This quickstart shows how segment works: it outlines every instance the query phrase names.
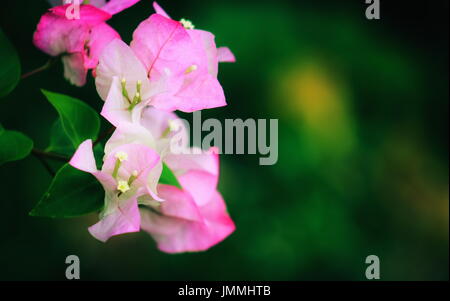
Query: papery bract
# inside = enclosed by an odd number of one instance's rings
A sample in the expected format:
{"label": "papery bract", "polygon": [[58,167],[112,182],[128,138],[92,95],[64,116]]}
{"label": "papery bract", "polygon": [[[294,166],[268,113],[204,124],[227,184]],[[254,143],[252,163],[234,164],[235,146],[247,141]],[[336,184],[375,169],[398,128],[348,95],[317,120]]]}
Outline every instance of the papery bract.
{"label": "papery bract", "polygon": [[[141,124],[121,123],[105,146],[105,154],[109,154],[123,143],[136,143],[148,145],[157,150],[163,162],[169,166],[176,176],[183,189],[173,186],[161,184],[157,186],[157,196],[165,202],[158,203],[147,196],[139,199],[141,218],[141,228],[146,231],[157,241],[159,249],[165,252],[172,253],[195,251],[203,251],[220,242],[233,232],[235,227],[233,222],[227,213],[225,204],[217,188],[219,173],[219,165],[218,150],[213,148],[206,152],[197,149],[197,154],[191,153],[174,153],[170,151],[170,138],[186,130],[179,121],[174,129],[173,124],[178,120],[175,114],[158,110],[153,108],[147,108],[143,111]],[[181,134],[187,137],[187,132]]]}
{"label": "papery bract", "polygon": [[[192,112],[198,110],[218,107],[226,105],[223,89],[217,79],[218,65],[219,59],[213,35],[206,31],[194,29],[191,23],[183,19],[179,22],[171,19],[155,1],[154,7],[157,14],[142,22],[134,32],[131,46],[135,51],[137,55],[144,63],[150,76],[158,77],[160,66],[168,66],[174,76],[180,77],[181,85],[180,84],[172,90],[173,94],[161,94],[156,96],[153,105],[158,108],[168,110],[178,110],[186,112]],[[154,32],[166,32],[166,35],[155,36]],[[234,61],[234,55],[232,59],[226,61]],[[158,44],[163,45],[158,48]],[[233,54],[228,50],[228,54]]]}
{"label": "papery bract", "polygon": [[[188,142],[189,134],[181,121],[172,111],[177,110],[188,112],[226,105],[223,89],[217,79],[218,63],[224,61],[235,61],[234,55],[227,47],[217,48],[212,33],[194,28],[191,22],[184,20],[174,21],[154,2],[156,13],[141,22],[135,31],[130,47],[119,39],[117,33],[104,22],[113,14],[137,2],[113,0],[108,2],[97,0],[80,7],[81,20],[68,20],[64,17],[66,6],[58,6],[42,17],[35,35],[35,44],[50,55],[62,55],[65,68],[65,76],[78,85],[84,84],[87,70],[95,68],[96,86],[98,93],[105,102],[100,114],[117,128],[105,146],[105,154],[101,170],[97,169],[92,148],[92,140],[87,140],[80,145],[70,161],[73,167],[90,173],[98,179],[105,189],[105,204],[100,216],[100,221],[89,228],[90,233],[99,240],[106,241],[113,235],[144,230],[154,238],[160,250],[171,253],[201,251],[206,250],[229,236],[235,229],[234,223],[228,214],[225,203],[217,188],[219,176],[219,164],[218,149],[212,148],[206,152],[196,148],[190,148]],[[180,138],[177,152],[172,147],[172,142]]]}
{"label": "papery bract", "polygon": [[96,86],[100,97],[106,101],[101,114],[111,123],[116,126],[119,122],[130,121],[136,122],[141,118],[140,113],[143,108],[152,104],[153,97],[158,94],[167,93],[172,85],[169,70],[165,69],[166,73],[161,76],[158,81],[150,81],[147,77],[145,68],[142,63],[135,55],[132,49],[121,40],[116,39],[106,46],[99,59],[99,64],[96,70]]}
{"label": "papery bract", "polygon": [[[219,47],[218,49],[217,47],[218,57],[218,62],[235,62],[236,60],[234,55],[228,47]],[[153,2],[153,6],[155,10],[156,13],[163,16],[167,18],[171,17],[161,8],[157,2]],[[214,48],[216,47],[210,47],[208,46],[212,46],[212,44],[207,45],[206,43],[205,47],[210,56],[214,57]]]}
{"label": "papery bract", "polygon": [[[162,203],[160,211],[163,214],[157,214],[152,211],[145,208],[140,208],[141,216],[141,228],[150,234],[156,241],[160,250],[169,253],[204,251],[220,242],[232,233],[235,228],[234,224],[226,212],[225,204],[220,194],[216,191],[206,204],[202,205],[197,204],[190,194],[173,186],[164,185],[160,185],[159,189],[161,195],[166,201]],[[169,205],[175,207],[182,205],[181,204],[192,206],[191,210],[198,213],[191,218],[184,216],[183,211],[179,212],[171,212]]]}
{"label": "papery bract", "polygon": [[151,186],[155,186],[157,183],[151,183],[150,173],[155,167],[160,159],[159,155],[152,149],[142,144],[125,144],[118,147],[105,156],[103,166],[101,170],[97,170],[93,153],[91,140],[87,140],[80,145],[70,161],[69,164],[76,168],[89,173],[96,177],[105,189],[105,205],[100,215],[101,220],[96,224],[89,228],[90,233],[96,238],[102,241],[106,241],[112,236],[124,233],[140,231],[140,215],[138,209],[138,198],[147,195]]}
{"label": "papery bract", "polygon": [[66,15],[67,10],[74,4],[68,4],[56,6],[51,9],[41,17],[33,37],[33,41],[36,47],[48,54],[52,56],[57,56],[61,55],[64,65],[64,76],[73,84],[77,86],[83,86],[86,81],[86,76],[89,69],[94,69],[98,62],[98,56],[106,45],[111,41],[115,39],[120,39],[119,34],[111,27],[105,23],[114,14],[134,4],[140,0],[112,0],[105,4],[105,1],[91,1],[98,6],[83,4],[79,4],[79,16],[69,19]]}
{"label": "papery bract", "polygon": [[[205,31],[184,28],[185,23],[171,20],[156,3],[154,5],[158,13],[141,22],[133,34],[133,39],[129,47],[123,43],[112,41],[101,54],[96,72],[96,81],[97,91],[103,100],[112,100],[109,96],[112,90],[113,78],[117,77],[126,89],[126,93],[132,98],[136,95],[137,81],[142,85],[140,96],[145,106],[150,105],[158,109],[169,111],[180,110],[186,112],[191,112],[203,109],[218,107],[226,105],[223,89],[217,79],[218,61],[234,61],[234,56],[228,48],[216,48],[213,35]],[[129,121],[128,115],[126,119],[117,116],[107,119],[115,125],[123,121]]]}

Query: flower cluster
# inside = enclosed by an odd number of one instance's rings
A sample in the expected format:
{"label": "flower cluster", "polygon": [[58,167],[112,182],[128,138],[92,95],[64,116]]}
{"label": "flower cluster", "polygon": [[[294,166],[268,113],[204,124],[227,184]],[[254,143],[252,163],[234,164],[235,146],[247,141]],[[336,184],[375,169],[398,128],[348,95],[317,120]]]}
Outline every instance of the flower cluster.
{"label": "flower cluster", "polygon": [[[110,26],[106,22],[115,14],[135,4],[138,0],[112,0],[107,3],[105,1],[93,0],[91,4],[83,4],[79,5],[79,16],[72,19],[67,19],[67,14],[70,4],[55,6],[42,16],[33,37],[34,44],[42,51],[52,56],[61,56],[64,66],[64,75],[73,85],[82,86],[86,83],[86,77],[88,70],[95,68],[98,62],[98,58],[104,47],[110,42],[115,39],[120,38],[119,34]],[[57,4],[58,1],[51,1],[52,4]],[[90,1],[84,1],[81,3],[87,3]]]}
{"label": "flower cluster", "polygon": [[[173,111],[191,112],[226,105],[223,89],[217,79],[218,62],[234,62],[234,56],[227,47],[217,48],[212,33],[196,29],[189,20],[172,20],[157,3],[153,4],[156,13],[140,23],[134,32],[130,45],[124,43],[114,29],[105,23],[112,15],[134,4],[139,0],[113,0],[109,1],[85,1],[80,6],[80,19],[69,20],[63,15],[68,4],[54,7],[42,17],[34,36],[35,45],[52,56],[62,55],[66,78],[76,85],[84,85],[88,70],[92,69],[98,94],[105,102],[100,114],[116,128],[105,146],[102,168],[98,169],[94,157],[92,140],[87,140],[80,144],[69,163],[75,168],[93,174],[105,189],[105,200],[99,222],[89,228],[89,232],[100,241],[107,241],[111,236],[144,230],[154,238],[160,250],[170,253],[206,250],[224,239],[234,231],[235,226],[227,212],[225,203],[217,188],[219,173],[218,150],[214,148],[204,151],[198,149],[194,152],[173,152],[170,146],[173,136],[188,136],[187,131]],[[161,184],[161,176],[167,169],[175,178],[176,184]],[[180,147],[191,148],[185,143]]]}

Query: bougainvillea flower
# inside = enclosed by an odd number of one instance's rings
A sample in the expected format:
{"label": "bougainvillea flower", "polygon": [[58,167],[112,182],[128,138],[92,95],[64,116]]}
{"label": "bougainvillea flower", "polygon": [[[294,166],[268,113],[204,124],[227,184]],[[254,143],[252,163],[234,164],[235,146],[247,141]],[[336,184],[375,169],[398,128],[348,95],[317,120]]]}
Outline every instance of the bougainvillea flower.
{"label": "bougainvillea flower", "polygon": [[160,204],[159,209],[155,209],[150,207],[140,207],[141,219],[141,228],[152,236],[157,243],[159,249],[164,252],[170,253],[191,252],[204,251],[219,243],[232,233],[235,227],[233,222],[227,213],[224,201],[219,193],[215,192],[208,202],[202,205],[198,204],[194,198],[188,193],[173,186],[165,185],[160,185],[159,189],[161,195],[166,201]]}
{"label": "bougainvillea flower", "polygon": [[223,199],[217,189],[219,173],[219,161],[217,148],[213,148],[206,152],[173,153],[168,148],[161,145],[170,143],[170,138],[185,130],[182,125],[174,127],[173,125],[177,118],[175,114],[158,110],[153,108],[146,108],[143,113],[141,123],[120,123],[105,147],[105,154],[110,154],[124,143],[144,144],[157,149],[162,161],[172,170],[181,186],[181,189],[175,186],[161,184],[157,185],[157,196],[165,202],[158,202],[148,194],[138,199],[140,205],[141,221],[141,228],[150,234],[156,241],[160,250],[170,253],[197,251],[203,251],[220,242],[234,231],[235,226],[228,214]]}
{"label": "bougainvillea flower", "polygon": [[146,70],[141,62],[135,55],[132,49],[121,40],[117,39],[109,43],[105,48],[100,56],[99,63],[96,73],[96,86],[100,97],[106,101],[101,113],[109,122],[116,126],[119,122],[132,121],[137,122],[140,118],[140,113],[143,108],[152,104],[152,100],[155,95],[168,92],[172,85],[169,69],[156,81],[150,81],[147,76]]}
{"label": "bougainvillea flower", "polygon": [[[204,109],[218,107],[226,105],[223,89],[217,79],[218,61],[234,61],[234,56],[228,48],[216,48],[213,35],[209,32],[191,29],[186,22],[175,21],[162,14],[153,14],[139,25],[133,35],[133,39],[129,47],[124,44],[115,41],[110,43],[101,54],[96,72],[96,81],[97,91],[103,100],[107,99],[114,77],[118,77],[127,89],[129,95],[135,95],[138,80],[142,86],[142,91],[149,92],[139,94],[145,104],[160,109],[170,111],[178,110],[188,112]],[[148,86],[150,90],[143,88]],[[156,88],[156,92],[151,90]]]}
{"label": "bougainvillea flower", "polygon": [[41,17],[33,37],[33,41],[36,47],[48,54],[52,56],[61,56],[64,66],[64,75],[73,85],[82,86],[85,84],[88,70],[95,68],[98,62],[98,57],[102,50],[110,41],[120,38],[119,34],[111,27],[105,23],[114,14],[136,3],[139,0],[112,0],[107,3],[104,1],[91,1],[96,5],[84,4],[90,1],[79,2],[79,15],[68,18],[67,12],[73,4],[68,4],[56,6],[51,9]]}
{"label": "bougainvillea flower", "polygon": [[105,156],[103,165],[101,170],[97,170],[91,140],[87,140],[80,145],[70,161],[69,164],[78,169],[90,173],[95,176],[105,189],[105,204],[100,216],[100,221],[89,228],[89,232],[96,238],[101,241],[105,242],[112,236],[124,233],[139,231],[141,223],[140,214],[138,208],[138,198],[149,193],[149,187],[157,184],[152,184],[149,175],[160,159],[159,155],[153,149],[141,144],[125,144],[118,147]]}
{"label": "bougainvillea flower", "polygon": [[[221,47],[217,48],[217,58],[218,62],[235,62],[236,60],[234,55],[228,47]],[[208,53],[208,55],[212,60],[211,64],[214,64],[215,56],[216,58],[215,51],[215,43],[213,48],[208,46],[213,46],[213,44],[206,44],[206,50]],[[155,10],[156,13],[161,15],[167,18],[171,17],[161,8],[157,2],[153,2],[153,6]],[[194,26],[190,21],[183,19],[179,20],[184,26],[190,28],[191,32],[199,31],[204,33],[204,31],[200,30],[196,30],[195,31]]]}

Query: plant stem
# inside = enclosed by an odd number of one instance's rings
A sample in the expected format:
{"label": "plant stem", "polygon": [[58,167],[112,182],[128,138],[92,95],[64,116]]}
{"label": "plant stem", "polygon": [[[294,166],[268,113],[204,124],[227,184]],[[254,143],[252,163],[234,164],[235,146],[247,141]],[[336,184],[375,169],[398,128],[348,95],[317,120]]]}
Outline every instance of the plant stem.
{"label": "plant stem", "polygon": [[33,148],[32,153],[38,156],[43,157],[47,157],[47,158],[56,160],[64,162],[68,162],[69,160],[70,159],[64,156],[55,153],[47,152],[37,149]]}
{"label": "plant stem", "polygon": [[93,146],[95,146],[101,141],[109,136],[115,129],[114,125],[113,127],[112,125],[109,129],[100,134],[98,138],[94,141]]}
{"label": "plant stem", "polygon": [[45,168],[50,174],[53,178],[55,175],[55,173],[46,160],[41,156],[34,152],[33,153],[33,154],[42,164]]}
{"label": "plant stem", "polygon": [[46,158],[47,158],[64,162],[68,162],[69,158],[66,157],[58,154],[47,152],[34,148],[32,151],[32,153],[42,164],[45,168],[50,174],[53,178],[55,175],[55,173],[52,168],[46,160]]}
{"label": "plant stem", "polygon": [[55,60],[54,58],[51,58],[42,66],[38,68],[26,73],[21,76],[21,79],[24,79],[34,74],[38,73],[47,69],[52,65]]}

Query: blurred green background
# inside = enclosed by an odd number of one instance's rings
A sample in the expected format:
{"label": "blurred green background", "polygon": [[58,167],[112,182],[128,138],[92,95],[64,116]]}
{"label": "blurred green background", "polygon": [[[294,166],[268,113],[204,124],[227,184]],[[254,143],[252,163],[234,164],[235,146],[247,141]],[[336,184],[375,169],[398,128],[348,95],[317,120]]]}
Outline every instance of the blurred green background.
{"label": "blurred green background", "polygon": [[[203,253],[170,255],[159,252],[151,238],[144,232],[113,237],[106,245],[91,237],[86,228],[97,221],[96,214],[74,219],[58,220],[29,217],[28,213],[49,185],[51,177],[34,156],[1,166],[0,280],[65,279],[65,257],[75,253],[81,260],[81,279],[116,280],[365,280],[365,257],[375,253],[381,260],[381,280],[448,280],[449,223],[448,148],[448,1],[381,1],[381,21],[365,19],[366,5],[363,0],[336,1],[314,0],[288,1],[190,1],[160,0],[160,4],[175,19],[188,18],[199,28],[214,32],[218,46],[230,46],[237,58],[237,63],[220,65],[220,77],[229,106],[202,112],[203,118],[279,118],[279,162],[272,166],[258,166],[258,156],[222,155],[220,188],[237,227],[237,231],[222,243]],[[57,115],[40,92],[41,88],[83,99],[99,111],[102,103],[96,93],[92,78],[84,88],[75,88],[63,79],[62,63],[58,63],[50,69],[23,80],[9,96],[1,100],[0,121],[5,128],[22,131],[31,137],[39,149],[48,146],[50,129]],[[32,36],[40,16],[48,7],[46,0],[1,1],[0,25],[18,51],[24,73],[43,65],[49,58],[32,45]],[[153,12],[150,0],[142,0],[139,4],[115,16],[109,22],[128,43],[136,26]]]}

